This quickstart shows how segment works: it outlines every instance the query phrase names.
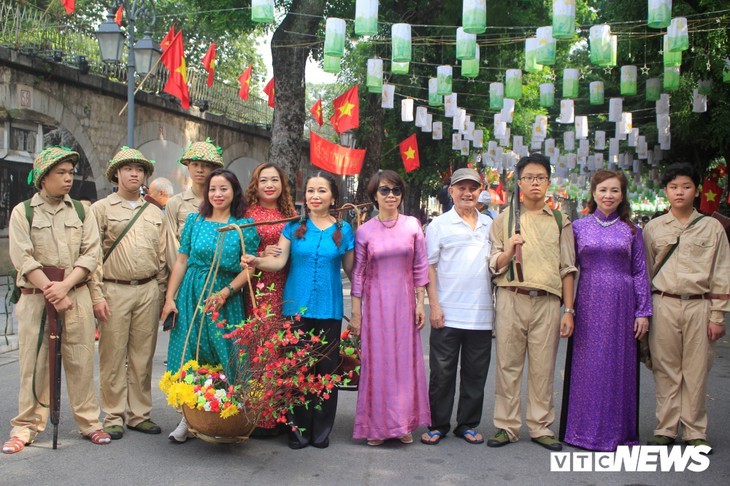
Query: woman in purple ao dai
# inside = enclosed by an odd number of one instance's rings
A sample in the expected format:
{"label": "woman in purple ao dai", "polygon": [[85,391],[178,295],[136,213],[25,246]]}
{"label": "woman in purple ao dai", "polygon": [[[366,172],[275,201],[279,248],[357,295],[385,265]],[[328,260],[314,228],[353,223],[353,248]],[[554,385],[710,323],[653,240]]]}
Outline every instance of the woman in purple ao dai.
{"label": "woman in purple ao dai", "polygon": [[641,232],[630,220],[630,207],[627,198],[627,178],[619,171],[598,170],[592,180],[588,216],[573,223],[577,264],[581,268],[577,288],[575,329],[567,359],[561,430],[565,443],[585,449],[599,451],[614,451],[620,445],[639,445],[638,426],[638,379],[637,340],[646,335],[649,327],[648,317],[652,314],[650,287]]}
{"label": "woman in purple ao dai", "polygon": [[356,233],[355,256],[351,294],[352,298],[352,316],[350,327],[353,333],[361,336],[361,363],[358,398],[353,438],[366,438],[368,445],[376,446],[391,438],[397,438],[404,443],[413,443],[412,430],[430,424],[430,410],[422,347],[419,331],[425,325],[424,295],[428,279],[428,264],[424,238],[419,221],[415,218],[399,214],[398,208],[404,196],[405,182],[396,172],[386,170],[374,175],[368,185],[367,192],[379,211],[378,216],[363,224]]}

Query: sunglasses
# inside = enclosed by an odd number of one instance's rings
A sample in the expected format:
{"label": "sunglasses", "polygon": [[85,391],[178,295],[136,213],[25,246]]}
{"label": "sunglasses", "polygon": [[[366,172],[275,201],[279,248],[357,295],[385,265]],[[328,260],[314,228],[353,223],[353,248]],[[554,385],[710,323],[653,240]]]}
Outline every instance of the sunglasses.
{"label": "sunglasses", "polygon": [[383,185],[378,187],[378,192],[383,196],[387,196],[391,194],[391,193],[395,196],[397,197],[402,195],[402,188],[397,186],[392,188],[388,186]]}

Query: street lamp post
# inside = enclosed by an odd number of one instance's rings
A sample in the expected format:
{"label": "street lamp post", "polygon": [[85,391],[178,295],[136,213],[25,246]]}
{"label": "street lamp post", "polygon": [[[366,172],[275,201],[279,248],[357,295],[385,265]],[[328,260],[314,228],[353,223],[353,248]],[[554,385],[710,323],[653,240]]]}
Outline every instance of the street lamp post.
{"label": "street lamp post", "polygon": [[[124,35],[119,27],[114,21],[114,11],[121,5],[126,16],[127,22],[127,88],[128,110],[128,146],[134,148],[135,103],[134,99],[135,85],[135,72],[141,75],[148,74],[156,65],[162,53],[159,44],[152,39],[150,30],[156,21],[154,0],[118,0],[113,9],[109,11],[106,21],[102,23],[96,33],[99,45],[102,61],[109,63],[117,63],[121,62]],[[135,24],[136,20],[145,21],[146,27],[144,38],[135,43]]]}

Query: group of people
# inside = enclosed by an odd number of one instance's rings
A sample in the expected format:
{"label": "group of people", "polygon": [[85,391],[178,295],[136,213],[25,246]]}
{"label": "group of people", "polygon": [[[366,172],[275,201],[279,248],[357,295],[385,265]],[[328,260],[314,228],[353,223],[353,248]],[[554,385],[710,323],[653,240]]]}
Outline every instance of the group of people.
{"label": "group of people", "polygon": [[[312,371],[325,374],[336,371],[344,307],[341,268],[352,282],[350,330],[361,337],[361,368],[353,437],[375,447],[392,438],[410,444],[417,428],[428,427],[420,442],[436,446],[451,429],[457,370],[461,371],[455,435],[474,445],[486,441],[479,431],[493,334],[496,330],[494,433],[486,442],[492,448],[520,440],[522,374],[528,356],[526,421],[533,441],[554,452],[563,447],[550,428],[554,422],[553,383],[559,337],[570,338],[560,439],[569,444],[590,450],[613,450],[621,444],[638,444],[637,401],[637,341],[648,336],[657,388],[657,429],[650,443],[668,445],[677,437],[680,422],[688,444],[707,444],[705,390],[714,342],[723,335],[730,290],[730,254],[722,226],[692,210],[700,179],[690,166],[670,165],[663,179],[672,210],[641,229],[631,223],[626,178],[621,172],[601,170],[592,178],[588,217],[574,223],[544,203],[551,172],[549,160],[537,153],[520,159],[515,173],[523,198],[494,218],[479,211],[482,178],[471,168],[454,171],[447,191],[453,207],[427,225],[425,236],[418,219],[400,213],[407,185],[395,171],[380,171],[368,182],[367,193],[379,213],[355,230],[332,211],[340,202],[337,184],[330,174],[318,171],[305,181],[304,209],[297,219],[284,172],[271,162],[257,166],[245,191],[234,174],[224,168],[220,149],[209,142],[191,143],[179,161],[189,169],[192,187],[158,206],[140,196],[140,188],[155,166],[137,150],[125,148],[111,160],[105,176],[120,188],[82,215],[68,195],[78,154],[62,147],[46,147],[34,161],[33,180],[39,191],[30,201],[31,217],[23,202],[13,210],[10,225],[10,254],[23,293],[16,309],[19,321],[20,367],[19,412],[2,452],[17,453],[44,430],[48,418],[47,347],[40,325],[46,300],[64,317],[62,345],[71,408],[81,435],[98,445],[122,438],[126,428],[154,435],[162,431],[150,418],[152,361],[160,320],[171,330],[166,368],[174,372],[196,355],[204,362],[220,365],[232,376],[241,364],[239,356],[203,307],[234,324],[244,319],[253,306],[242,291],[253,276],[273,291],[263,296],[274,315],[299,316],[296,327],[323,333],[331,345]],[[336,416],[337,390],[319,407],[296,407],[290,415],[289,448],[327,448]],[[427,382],[420,332],[426,323],[426,296],[430,307],[430,377]],[[100,402],[93,388],[94,315],[99,322]],[[181,443],[192,437],[184,418],[168,438]],[[64,268],[65,280],[50,283],[43,268]],[[217,232],[220,226],[272,222],[234,232]],[[221,258],[217,271],[211,274],[213,256]],[[275,430],[275,423],[261,423],[259,430]]]}

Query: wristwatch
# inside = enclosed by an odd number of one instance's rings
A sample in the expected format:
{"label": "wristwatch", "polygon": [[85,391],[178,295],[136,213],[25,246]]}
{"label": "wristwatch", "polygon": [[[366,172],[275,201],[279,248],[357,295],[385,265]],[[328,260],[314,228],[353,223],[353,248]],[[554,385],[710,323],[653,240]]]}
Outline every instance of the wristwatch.
{"label": "wristwatch", "polygon": [[567,307],[564,308],[564,313],[569,313],[575,316],[575,310],[571,308]]}
{"label": "wristwatch", "polygon": [[235,290],[233,286],[230,284],[229,284],[225,287],[230,290],[229,291],[231,296],[235,294]]}

